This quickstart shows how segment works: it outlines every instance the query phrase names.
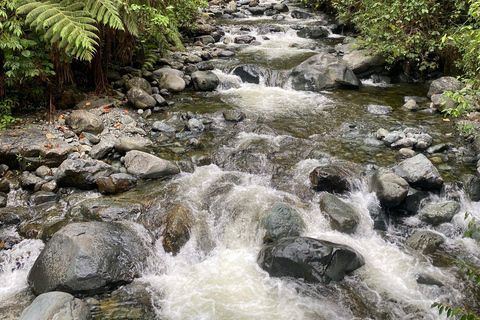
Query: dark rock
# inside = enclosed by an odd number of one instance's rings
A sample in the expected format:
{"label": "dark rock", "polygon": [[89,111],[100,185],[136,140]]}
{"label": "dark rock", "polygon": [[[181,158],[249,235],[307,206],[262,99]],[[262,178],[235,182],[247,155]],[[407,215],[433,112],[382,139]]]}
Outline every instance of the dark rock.
{"label": "dark rock", "polygon": [[430,86],[427,96],[430,97],[435,94],[441,94],[445,92],[446,91],[458,91],[464,88],[465,86],[462,82],[453,77],[443,77],[433,81]]}
{"label": "dark rock", "polygon": [[23,207],[7,207],[3,208],[0,208],[0,226],[4,226],[15,225],[19,224],[21,221],[28,217],[28,209]]}
{"label": "dark rock", "polygon": [[297,90],[314,91],[319,91],[326,88],[333,88],[341,86],[347,86],[357,88],[362,84],[353,72],[346,64],[340,63],[336,57],[325,53],[321,53],[311,57],[292,70],[291,75],[293,88]]}
{"label": "dark rock", "polygon": [[126,95],[128,100],[135,108],[139,109],[154,108],[157,103],[155,99],[149,94],[140,88],[134,87],[130,89],[129,89]]}
{"label": "dark rock", "polygon": [[452,148],[453,148],[453,144],[449,143],[441,143],[443,144],[438,144],[430,147],[425,151],[430,154],[439,153],[446,151],[447,151]]}
{"label": "dark rock", "polygon": [[225,110],[227,111],[223,111],[223,115],[226,121],[237,122],[239,122],[245,119],[245,115],[242,111],[236,110]]}
{"label": "dark rock", "polygon": [[158,106],[165,106],[167,103],[165,99],[159,94],[154,94],[153,93],[152,98],[154,98]]}
{"label": "dark rock", "polygon": [[66,122],[72,129],[77,135],[83,132],[89,132],[95,134],[101,133],[104,129],[104,125],[101,119],[96,115],[85,110],[76,110],[71,113],[69,117],[66,118]]}
{"label": "dark rock", "polygon": [[443,180],[438,171],[429,159],[422,154],[418,154],[401,162],[393,167],[393,171],[398,175],[403,178],[413,187],[428,190],[439,190],[443,185]]}
{"label": "dark rock", "polygon": [[192,81],[196,90],[199,91],[212,91],[216,89],[220,83],[220,81],[218,77],[211,71],[197,71],[192,74]]}
{"label": "dark rock", "polygon": [[446,222],[450,222],[455,215],[460,211],[460,203],[453,201],[446,201],[427,205],[421,209],[418,215],[418,218],[423,221],[435,226]]}
{"label": "dark rock", "polygon": [[240,44],[249,44],[255,40],[257,39],[253,36],[249,35],[244,35],[242,36],[237,36],[234,38],[234,42]]}
{"label": "dark rock", "polygon": [[108,177],[101,177],[96,180],[100,193],[105,194],[116,194],[124,192],[129,190],[137,185],[137,179],[129,174],[121,173],[116,173],[118,174],[113,174]]}
{"label": "dark rock", "polygon": [[177,166],[166,160],[162,159],[150,154],[143,152],[134,150],[126,153],[125,160],[125,167],[129,173],[145,179],[152,178],[162,178],[179,173],[179,170]]}
{"label": "dark rock", "polygon": [[283,203],[276,203],[270,210],[266,218],[262,222],[263,227],[267,230],[264,238],[264,242],[269,242],[276,241],[282,238],[289,237],[295,237],[299,236],[305,225],[299,213],[288,205]]}
{"label": "dark rock", "polygon": [[67,292],[52,292],[44,293],[35,298],[31,305],[24,310],[20,316],[19,320],[49,320],[53,319],[58,320],[85,320],[90,319],[90,313],[86,304],[81,300],[76,298]]}
{"label": "dark rock", "polygon": [[321,211],[329,217],[330,223],[331,228],[338,231],[350,234],[355,232],[358,225],[360,219],[359,214],[355,208],[334,195],[326,193],[322,193],[319,200],[320,206]]}
{"label": "dark rock", "polygon": [[328,37],[330,34],[330,32],[328,28],[324,26],[307,26],[297,31],[297,36],[302,38],[313,39],[320,39]]}
{"label": "dark rock", "polygon": [[467,194],[471,201],[480,201],[480,180],[479,178],[475,176],[470,174],[467,174],[462,176],[462,180],[466,194]]}
{"label": "dark rock", "polygon": [[454,101],[451,97],[449,97],[442,93],[443,94],[433,94],[431,97],[432,102],[436,109],[441,112],[446,109],[456,108],[458,104],[458,103]]}
{"label": "dark rock", "polygon": [[343,193],[343,192],[351,190],[353,181],[356,177],[356,173],[358,169],[358,166],[352,163],[339,161],[322,165],[314,169],[310,174],[310,180],[313,186],[316,191],[322,191]]}
{"label": "dark rock", "polygon": [[92,189],[96,187],[96,179],[109,176],[114,172],[113,168],[105,163],[100,161],[79,159],[73,160],[68,159],[63,162],[57,170],[54,177],[57,182],[58,186],[65,187],[75,187],[81,189]]}
{"label": "dark rock", "polygon": [[375,192],[379,200],[382,205],[390,208],[398,206],[407,196],[409,188],[409,185],[407,181],[399,176],[389,169],[381,168],[374,173],[372,177],[372,182],[371,191]]}
{"label": "dark rock", "polygon": [[0,192],[0,208],[6,207],[8,199],[8,195],[2,192]]}
{"label": "dark rock", "polygon": [[7,178],[0,178],[0,192],[3,192],[8,193],[10,190],[10,183]]}
{"label": "dark rock", "polygon": [[253,15],[263,15],[267,9],[266,7],[262,6],[257,6],[253,7],[247,7],[247,10]]}
{"label": "dark rock", "polygon": [[131,79],[127,81],[126,80],[125,86],[127,91],[131,89],[132,88],[137,88],[142,90],[148,94],[149,95],[153,94],[152,93],[152,88],[150,84],[146,79],[138,77],[135,77]]}
{"label": "dark rock", "polygon": [[388,230],[389,218],[387,214],[383,208],[379,205],[375,203],[371,203],[370,205],[369,203],[368,209],[370,216],[374,223],[374,226],[373,226],[375,230],[386,231]]}
{"label": "dark rock", "polygon": [[1,178],[6,174],[9,169],[7,165],[5,164],[0,164],[0,178]]}
{"label": "dark rock", "polygon": [[27,189],[32,190],[38,185],[41,185],[44,181],[43,179],[27,171],[24,171],[18,178],[20,185],[23,189]]}
{"label": "dark rock", "polygon": [[288,12],[289,10],[288,6],[282,3],[276,3],[278,4],[274,4],[273,9],[279,12]]}
{"label": "dark rock", "polygon": [[357,75],[367,76],[373,73],[378,72],[382,70],[385,63],[385,59],[381,55],[377,54],[373,55],[367,50],[355,50],[351,52],[346,54],[342,58],[342,62],[344,63]]}
{"label": "dark rock", "polygon": [[439,287],[443,287],[444,285],[443,283],[438,280],[427,274],[419,274],[416,276],[416,280],[418,284],[428,285],[430,286],[434,285]]}
{"label": "dark rock", "polygon": [[418,213],[418,212],[423,206],[427,200],[430,196],[428,192],[416,190],[412,188],[410,188],[407,196],[404,201],[400,204],[399,209],[402,210],[408,214],[409,214],[413,215]]}
{"label": "dark rock", "polygon": [[364,265],[364,260],[362,256],[350,247],[325,241],[309,238],[293,237],[291,238],[283,238],[276,242],[270,243],[263,246],[258,258],[258,264],[273,277],[292,277],[297,279],[301,279],[309,283],[318,283],[327,284],[332,281],[339,281],[343,279],[345,275],[350,273]]}
{"label": "dark rock", "polygon": [[28,202],[33,205],[38,205],[49,202],[53,202],[57,200],[57,196],[56,194],[52,192],[42,191],[38,191],[30,196]]}
{"label": "dark rock", "polygon": [[295,19],[308,19],[312,17],[313,15],[309,13],[297,10],[293,10],[292,12],[291,10],[291,17]]}
{"label": "dark rock", "polygon": [[367,112],[371,114],[382,115],[388,115],[392,113],[393,112],[393,108],[389,106],[385,106],[379,105],[378,105],[371,104],[367,105]]}
{"label": "dark rock", "polygon": [[196,64],[196,65],[199,71],[210,71],[215,69],[215,65],[210,61],[203,61]]}
{"label": "dark rock", "polygon": [[233,74],[239,76],[244,83],[253,83],[258,84],[260,83],[260,79],[261,71],[258,66],[250,65],[244,65],[236,67],[233,71]]}
{"label": "dark rock", "polygon": [[105,222],[86,222],[84,223],[73,223],[66,226],[56,233],[46,245],[32,267],[28,276],[28,282],[35,294],[39,294],[56,290],[73,293],[92,293],[103,292],[118,285],[131,282],[142,271],[147,254],[147,248],[142,239],[131,229],[121,224]]}
{"label": "dark rock", "polygon": [[162,242],[164,250],[175,255],[179,252],[182,247],[187,243],[190,238],[190,231],[193,225],[194,218],[191,211],[186,207],[181,205],[177,205],[167,212],[167,216],[166,225],[163,233],[162,234],[163,238]]}
{"label": "dark rock", "polygon": [[416,230],[406,241],[406,245],[424,254],[430,254],[434,252],[440,245],[444,243],[444,238],[440,234],[430,231],[420,231]]}

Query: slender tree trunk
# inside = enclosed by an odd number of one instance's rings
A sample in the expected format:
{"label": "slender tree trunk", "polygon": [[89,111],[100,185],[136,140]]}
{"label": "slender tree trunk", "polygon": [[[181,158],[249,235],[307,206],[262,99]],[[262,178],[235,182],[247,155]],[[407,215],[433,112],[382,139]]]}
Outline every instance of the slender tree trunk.
{"label": "slender tree trunk", "polygon": [[102,46],[104,39],[104,30],[102,26],[97,26],[100,31],[99,34],[99,40],[100,46],[97,51],[93,58],[92,63],[93,73],[93,77],[95,88],[95,92],[98,94],[106,93],[109,88],[108,82],[105,75],[103,63],[103,50]]}

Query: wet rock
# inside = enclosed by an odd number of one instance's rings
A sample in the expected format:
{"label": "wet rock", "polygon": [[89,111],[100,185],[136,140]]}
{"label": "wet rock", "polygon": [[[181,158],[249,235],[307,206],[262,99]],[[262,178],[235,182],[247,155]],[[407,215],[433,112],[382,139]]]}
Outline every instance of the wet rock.
{"label": "wet rock", "polygon": [[175,133],[176,131],[176,129],[174,127],[167,124],[163,121],[155,121],[152,125],[152,130],[161,132],[170,133]]}
{"label": "wet rock", "polygon": [[450,222],[455,215],[460,211],[460,203],[453,201],[445,201],[443,202],[429,204],[422,208],[419,213],[418,218],[423,221],[435,226],[446,222]]}
{"label": "wet rock", "polygon": [[429,134],[423,133],[421,134],[420,134],[416,137],[417,141],[414,148],[417,150],[424,150],[428,148],[432,145],[433,141],[433,136],[432,138]]}
{"label": "wet rock", "polygon": [[317,191],[336,192],[341,193],[351,190],[353,180],[356,178],[356,172],[358,168],[355,164],[347,162],[338,162],[336,163],[330,163],[322,165],[314,169],[310,174],[310,180],[315,190]]}
{"label": "wet rock", "polygon": [[453,77],[442,77],[440,78],[435,80],[431,83],[427,96],[430,97],[435,94],[441,94],[445,92],[446,91],[458,91],[464,88],[465,86],[462,82]]}
{"label": "wet rock", "polygon": [[215,65],[210,61],[204,61],[197,63],[196,66],[198,70],[194,70],[197,71],[210,71],[215,69]]}
{"label": "wet rock", "polygon": [[379,200],[382,205],[389,208],[398,206],[407,196],[409,188],[409,185],[407,181],[396,174],[392,170],[384,168],[381,168],[374,173],[372,177],[372,182],[371,191],[375,192]]}
{"label": "wet rock", "polygon": [[129,90],[128,91],[126,95],[128,100],[135,108],[139,109],[154,108],[157,103],[155,99],[149,94],[143,90],[139,88],[134,87]]}
{"label": "wet rock", "polygon": [[286,4],[280,3],[276,3],[278,4],[274,4],[273,9],[279,12],[288,12],[289,10],[288,6]]}
{"label": "wet rock", "polygon": [[184,59],[185,64],[186,63],[189,63],[194,64],[202,61],[202,59],[199,55],[191,53],[187,53]]}
{"label": "wet rock", "polygon": [[410,100],[409,100],[401,107],[404,109],[408,111],[415,111],[419,109],[419,106],[418,106],[416,101],[412,99]]}
{"label": "wet rock", "polygon": [[386,146],[390,146],[389,147],[394,143],[404,138],[405,138],[405,134],[403,132],[399,131],[394,131],[387,133],[382,140]]}
{"label": "wet rock", "polygon": [[211,71],[197,71],[192,74],[192,79],[194,86],[197,91],[212,91],[216,89],[220,83],[220,81],[218,77]]}
{"label": "wet rock", "polygon": [[8,193],[10,190],[10,183],[7,178],[0,178],[0,192],[3,192]]}
{"label": "wet rock", "polygon": [[251,14],[255,16],[256,15],[263,15],[267,9],[266,7],[262,6],[257,6],[253,7],[247,7],[247,9]]}
{"label": "wet rock", "polygon": [[255,40],[257,39],[253,36],[248,35],[244,35],[242,36],[237,36],[234,38],[234,42],[240,44],[249,44]]}
{"label": "wet rock", "polygon": [[374,223],[374,226],[373,226],[375,230],[386,231],[388,230],[389,218],[386,212],[385,211],[379,204],[375,203],[370,203],[368,207],[368,209],[370,216]]}
{"label": "wet rock", "polygon": [[393,167],[393,171],[398,175],[403,178],[413,187],[428,190],[439,190],[443,185],[443,180],[438,171],[429,159],[422,154],[418,154],[401,162]]}
{"label": "wet rock", "polygon": [[0,192],[0,208],[6,207],[8,198],[8,195],[3,192]]}
{"label": "wet rock", "polygon": [[308,19],[312,17],[313,15],[307,12],[305,12],[297,10],[293,10],[292,12],[291,10],[291,17],[295,19]]}
{"label": "wet rock", "polygon": [[245,114],[242,112],[238,110],[225,110],[227,111],[223,111],[223,115],[226,121],[237,122],[239,122],[245,119]]}
{"label": "wet rock", "polygon": [[408,138],[403,138],[399,140],[398,140],[390,145],[391,148],[395,149],[410,148],[416,145],[418,141],[417,140],[413,138],[407,137]]}
{"label": "wet rock", "polygon": [[164,73],[159,79],[158,82],[160,90],[161,89],[166,89],[171,92],[180,92],[184,90],[186,85],[184,79],[176,75],[168,73]]}
{"label": "wet rock", "polygon": [[32,190],[38,185],[41,185],[44,181],[43,179],[27,171],[24,171],[18,178],[20,185],[23,189],[27,189]]}
{"label": "wet rock", "polygon": [[66,118],[66,122],[72,129],[77,135],[83,132],[89,132],[95,134],[101,133],[104,129],[104,125],[102,121],[99,117],[92,113],[85,110],[74,110],[70,115],[70,116]]}
{"label": "wet rock", "polygon": [[154,94],[153,93],[152,98],[154,98],[158,106],[163,106],[167,105],[167,101],[159,94]]}
{"label": "wet rock", "polygon": [[92,189],[96,187],[96,179],[102,177],[106,177],[114,173],[114,168],[104,162],[93,160],[86,160],[80,159],[72,160],[68,159],[63,162],[57,170],[54,177],[59,187],[73,187],[81,189]]}
{"label": "wet rock", "polygon": [[0,211],[0,226],[4,226],[15,225],[19,224],[22,220],[28,217],[28,209],[23,207],[7,207],[5,208],[1,208]]}
{"label": "wet rock", "polygon": [[464,189],[471,201],[480,201],[480,180],[479,178],[475,176],[470,174],[467,174],[462,176],[462,180]]}
{"label": "wet rock", "polygon": [[101,159],[106,157],[108,153],[112,151],[114,147],[116,138],[113,134],[108,134],[103,136],[102,137],[99,143],[93,146],[91,150],[89,151],[89,155],[94,159]]}
{"label": "wet rock", "polygon": [[299,236],[305,225],[299,213],[288,205],[283,203],[275,203],[273,207],[269,211],[267,217],[262,222],[263,227],[267,230],[264,238],[264,242],[269,242],[276,241],[282,238],[289,237],[295,237]]}
{"label": "wet rock", "polygon": [[179,173],[179,170],[177,166],[168,161],[147,153],[135,150],[127,152],[125,159],[125,166],[128,172],[139,177],[144,179],[155,178],[162,178]]}
{"label": "wet rock", "polygon": [[362,256],[350,247],[326,241],[309,238],[298,237],[282,238],[278,241],[264,245],[262,248],[258,258],[258,264],[273,277],[291,277],[302,280],[309,283],[318,283],[327,284],[332,281],[339,281],[343,279],[345,275],[350,273],[364,265],[364,260]]}
{"label": "wet rock", "polygon": [[355,50],[349,53],[348,53],[343,56],[341,61],[347,65],[356,75],[368,76],[376,72],[380,72],[385,64],[385,59],[381,55],[377,54],[372,54],[367,50]]}
{"label": "wet rock", "polygon": [[330,35],[330,31],[327,27],[323,26],[307,26],[296,32],[297,36],[302,38],[313,39],[320,39],[328,37]]}
{"label": "wet rock", "polygon": [[258,84],[260,83],[260,79],[261,71],[257,66],[251,65],[244,65],[236,67],[233,71],[233,74],[239,76],[244,83],[253,83]]}
{"label": "wet rock", "polygon": [[127,91],[131,89],[132,88],[136,88],[140,89],[144,91],[149,95],[153,94],[152,93],[152,88],[150,84],[146,79],[138,77],[134,77],[126,82],[125,85]]}
{"label": "wet rock", "polygon": [[430,154],[439,153],[446,151],[454,147],[453,144],[449,143],[441,143],[443,144],[438,144],[430,147],[425,151]]}
{"label": "wet rock", "polygon": [[190,232],[193,224],[194,218],[191,211],[186,207],[181,205],[177,205],[167,212],[167,216],[166,225],[163,233],[162,234],[163,238],[162,242],[164,250],[175,255],[179,252],[182,247],[187,243],[190,238]]}
{"label": "wet rock", "polygon": [[392,113],[393,112],[393,108],[389,106],[385,106],[379,105],[378,105],[371,104],[367,105],[367,112],[371,114],[382,115],[388,115]]}
{"label": "wet rock", "polygon": [[412,157],[416,155],[416,152],[408,148],[402,148],[399,150],[399,154],[404,158],[408,158]]}
{"label": "wet rock", "polygon": [[419,274],[416,276],[416,280],[418,284],[428,285],[430,286],[434,285],[439,287],[443,287],[444,285],[443,283],[431,276],[427,274],[425,274],[421,273],[423,274]]}
{"label": "wet rock", "polygon": [[195,118],[192,118],[187,121],[186,125],[189,131],[194,132],[201,132],[205,130],[205,125],[199,120]]}
{"label": "wet rock", "polygon": [[118,174],[113,174],[108,177],[101,177],[96,180],[100,193],[105,194],[116,194],[124,192],[129,190],[137,185],[137,179],[129,174],[121,173],[116,173]]}
{"label": "wet rock", "polygon": [[217,54],[218,57],[231,57],[235,55],[235,53],[229,50],[219,50]]}
{"label": "wet rock", "polygon": [[325,53],[321,53],[311,57],[293,69],[291,75],[293,88],[297,90],[312,91],[319,91],[323,89],[333,88],[341,86],[345,86],[357,88],[361,85],[360,81],[350,68],[345,64],[338,61],[336,57]]}
{"label": "wet rock", "polygon": [[85,222],[83,223],[73,223],[66,226],[56,233],[46,245],[32,267],[28,276],[28,282],[34,293],[39,294],[56,290],[72,293],[92,293],[103,292],[118,285],[131,282],[142,271],[147,254],[147,246],[139,236],[129,228],[121,224],[105,222]]}
{"label": "wet rock", "polygon": [[432,254],[440,245],[444,243],[444,238],[440,234],[430,231],[422,231],[416,230],[406,241],[406,245],[424,254]]}
{"label": "wet rock", "polygon": [[355,208],[334,195],[326,193],[320,195],[319,203],[321,211],[329,217],[330,221],[330,225],[332,229],[345,233],[349,234],[354,233],[356,229],[359,222],[359,214]]}
{"label": "wet rock", "polygon": [[430,194],[428,192],[420,191],[409,187],[409,191],[407,196],[404,201],[400,204],[399,209],[405,212],[405,213],[413,215],[418,213],[420,209],[424,206],[425,202],[429,199]]}
{"label": "wet rock", "polygon": [[144,207],[140,202],[143,199],[123,199],[118,196],[116,197],[103,197],[92,199],[88,199],[74,205],[67,213],[67,218],[77,220],[109,221],[123,221],[127,220],[136,222],[142,215]]}
{"label": "wet rock", "polygon": [[0,164],[0,178],[4,176],[7,172],[9,169],[9,167],[5,164]]}
{"label": "wet rock", "polygon": [[53,202],[57,200],[57,196],[55,193],[46,191],[38,191],[30,196],[28,202],[32,205],[38,205],[43,204],[49,202]]}
{"label": "wet rock", "polygon": [[81,300],[76,298],[68,293],[55,291],[42,294],[35,298],[31,305],[24,310],[20,316],[19,320],[48,320],[52,319],[59,320],[85,320],[90,319],[90,313],[86,304]]}
{"label": "wet rock", "polygon": [[123,153],[133,150],[147,151],[148,149],[152,147],[153,144],[151,140],[144,138],[140,136],[134,136],[130,137],[126,136],[123,136],[116,140],[114,147],[115,149],[116,150]]}

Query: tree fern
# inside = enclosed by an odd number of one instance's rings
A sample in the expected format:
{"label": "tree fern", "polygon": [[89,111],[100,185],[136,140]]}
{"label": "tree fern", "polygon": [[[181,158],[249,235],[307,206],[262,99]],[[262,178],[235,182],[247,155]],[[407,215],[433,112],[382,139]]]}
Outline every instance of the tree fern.
{"label": "tree fern", "polygon": [[95,19],[99,22],[110,27],[115,29],[124,30],[123,24],[120,18],[119,12],[117,6],[117,2],[110,0],[87,0],[83,9],[88,12]]}

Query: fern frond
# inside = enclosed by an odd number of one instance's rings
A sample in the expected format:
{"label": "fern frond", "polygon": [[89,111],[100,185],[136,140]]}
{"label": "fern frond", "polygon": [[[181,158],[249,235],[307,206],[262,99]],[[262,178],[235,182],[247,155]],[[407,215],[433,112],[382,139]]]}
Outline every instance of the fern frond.
{"label": "fern frond", "polygon": [[110,0],[86,0],[84,10],[91,14],[91,16],[99,22],[104,24],[114,29],[124,30],[123,24],[117,7],[117,2]]}
{"label": "fern frond", "polygon": [[26,14],[25,22],[38,31],[45,31],[44,38],[53,45],[57,45],[67,53],[72,55],[81,60],[91,60],[96,51],[98,36],[97,37],[98,29],[93,25],[97,22],[83,9],[83,2],[73,2],[70,0],[65,0],[60,2],[52,1],[42,1],[28,0],[28,2],[17,9],[18,14]]}

